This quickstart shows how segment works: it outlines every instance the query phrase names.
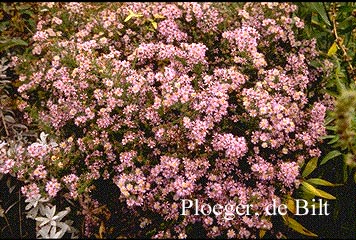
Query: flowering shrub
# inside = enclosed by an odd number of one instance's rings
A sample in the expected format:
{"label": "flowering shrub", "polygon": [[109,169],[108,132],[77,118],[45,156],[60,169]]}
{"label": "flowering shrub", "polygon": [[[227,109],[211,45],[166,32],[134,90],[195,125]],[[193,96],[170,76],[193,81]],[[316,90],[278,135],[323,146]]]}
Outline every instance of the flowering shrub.
{"label": "flowering shrub", "polygon": [[[23,58],[13,58],[21,84],[18,90],[22,98],[18,104],[29,123],[37,123],[39,127],[54,136],[58,145],[40,141],[25,147],[17,147],[16,157],[7,157],[0,172],[11,172],[28,183],[22,190],[27,199],[39,194],[52,199],[59,197],[80,202],[85,221],[85,237],[91,237],[102,221],[90,210],[111,204],[109,199],[120,201],[109,212],[116,214],[130,213],[140,217],[140,230],[130,229],[134,237],[147,236],[156,238],[171,237],[185,238],[192,235],[192,226],[202,226],[207,237],[257,237],[260,230],[271,230],[274,235],[271,217],[260,213],[274,200],[279,204],[299,186],[300,167],[307,159],[321,155],[316,143],[325,132],[323,124],[325,112],[330,105],[330,97],[318,91],[325,69],[312,67],[318,56],[314,40],[298,39],[298,33],[304,26],[303,21],[294,15],[297,6],[289,3],[247,3],[230,15],[212,3],[70,3],[42,4],[45,9],[37,24],[37,30],[32,39],[32,52]],[[225,221],[222,216],[181,215],[181,199],[197,199],[208,204],[253,204],[252,215],[236,216],[233,220]],[[109,184],[117,186],[117,196],[105,190]],[[95,191],[110,198],[96,199]]]}

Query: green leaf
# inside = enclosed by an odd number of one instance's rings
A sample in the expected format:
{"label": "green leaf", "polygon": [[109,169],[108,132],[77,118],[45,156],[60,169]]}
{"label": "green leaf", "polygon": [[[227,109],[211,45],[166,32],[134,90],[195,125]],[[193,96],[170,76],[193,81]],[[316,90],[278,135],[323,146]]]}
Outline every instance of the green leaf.
{"label": "green leaf", "polygon": [[324,135],[326,136],[322,136],[321,139],[325,140],[326,139],[331,139],[335,137],[337,135]]}
{"label": "green leaf", "polygon": [[302,173],[302,175],[304,178],[308,176],[310,173],[314,171],[317,166],[318,159],[319,158],[315,157],[310,160],[309,160],[304,169]]}
{"label": "green leaf", "polygon": [[[328,139],[332,139],[327,143],[330,145],[338,141],[340,137],[338,136],[340,135],[326,135],[324,136],[323,136],[320,138],[324,140]],[[338,94],[334,95],[337,96],[338,96]]]}
{"label": "green leaf", "polygon": [[307,236],[317,237],[318,235],[310,231],[300,224],[300,223],[286,215],[282,215],[283,218],[287,226],[300,233]]}
{"label": "green leaf", "polygon": [[305,190],[315,195],[316,196],[321,197],[326,199],[335,200],[336,198],[332,195],[322,190],[316,188],[312,185],[305,181],[302,181],[301,185],[302,184],[304,186]]}
{"label": "green leaf", "polygon": [[325,163],[334,158],[342,154],[341,153],[341,152],[337,151],[339,150],[334,150],[330,152],[322,159],[322,160],[320,164],[321,165],[325,164]]}
{"label": "green leaf", "polygon": [[[348,172],[348,168],[347,164],[344,163],[343,166],[343,182],[346,183],[346,180],[347,182],[349,176]],[[346,154],[345,157],[347,156]]]}
{"label": "green leaf", "polygon": [[330,143],[330,145],[338,141],[340,138],[337,134],[333,139],[328,142],[329,145]]}
{"label": "green leaf", "polygon": [[326,126],[325,128],[328,130],[335,131],[336,131],[336,126]]}
{"label": "green leaf", "polygon": [[264,234],[265,236],[266,230],[262,229],[260,229],[259,233],[259,237],[260,239],[263,238]]}
{"label": "green leaf", "polygon": [[0,42],[0,52],[15,46],[27,46],[28,44],[28,43],[20,39],[13,39],[9,40]]}
{"label": "green leaf", "polygon": [[31,6],[27,4],[21,4],[17,6],[16,7],[17,10],[22,10],[29,9]]}
{"label": "green leaf", "polygon": [[286,201],[287,208],[291,213],[296,214],[296,207],[294,198],[293,198],[289,195],[288,194]]}
{"label": "green leaf", "polygon": [[334,42],[328,51],[327,56],[331,57],[332,56],[337,52],[338,48],[337,44],[338,43]]}
{"label": "green leaf", "polygon": [[340,30],[344,30],[350,27],[352,28],[354,18],[350,13],[350,16],[345,19],[341,22],[339,23],[338,27]]}
{"label": "green leaf", "polygon": [[152,24],[154,29],[157,29],[157,22],[153,21],[151,22]]}
{"label": "green leaf", "polygon": [[124,22],[130,21],[129,20],[133,17],[141,17],[144,15],[140,14],[136,14],[130,10],[129,11],[129,15],[125,18]]}
{"label": "green leaf", "polygon": [[329,125],[331,122],[335,120],[333,117],[327,116],[325,119],[325,126]]}
{"label": "green leaf", "polygon": [[325,10],[325,9],[322,2],[311,2],[310,5],[316,10],[323,20],[328,26],[331,26],[331,24],[328,18],[327,13]]}
{"label": "green leaf", "polygon": [[313,60],[309,62],[310,65],[316,68],[323,66],[322,65],[320,61],[319,62],[319,58],[318,60]]}
{"label": "green leaf", "polygon": [[335,184],[325,180],[318,178],[311,178],[305,181],[309,182],[308,183],[316,185],[329,186],[333,187],[336,186],[340,186],[344,184]]}
{"label": "green leaf", "polygon": [[134,16],[130,14],[125,18],[124,22],[126,22],[130,20],[130,19]]}

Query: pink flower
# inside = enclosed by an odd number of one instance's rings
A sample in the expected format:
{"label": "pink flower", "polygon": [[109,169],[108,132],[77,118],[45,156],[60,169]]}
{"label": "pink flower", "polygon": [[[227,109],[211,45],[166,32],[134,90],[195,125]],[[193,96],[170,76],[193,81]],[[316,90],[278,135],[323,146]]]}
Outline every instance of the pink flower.
{"label": "pink flower", "polygon": [[55,16],[52,20],[52,22],[58,25],[61,25],[62,24],[62,20],[56,17]]}
{"label": "pink flower", "polygon": [[40,179],[44,179],[47,175],[47,171],[45,170],[45,166],[41,164],[42,165],[38,165],[36,169],[33,172],[33,174],[34,176],[39,178]]}
{"label": "pink flower", "polygon": [[29,199],[37,198],[40,194],[40,192],[39,188],[36,183],[32,183],[21,187],[21,193],[27,197]]}
{"label": "pink flower", "polygon": [[214,138],[212,144],[215,150],[225,150],[225,153],[226,157],[231,158],[231,157],[235,158],[239,158],[243,156],[247,151],[247,147],[246,142],[244,137],[240,137],[236,138],[231,134],[218,134],[214,136]]}
{"label": "pink flower", "polygon": [[288,187],[290,187],[297,182],[297,178],[299,175],[300,174],[299,167],[296,162],[281,162],[279,165],[279,170],[277,173],[277,177],[282,183]]}
{"label": "pink flower", "polygon": [[34,34],[33,39],[35,41],[40,42],[45,41],[48,37],[48,35],[46,31],[38,31]]}
{"label": "pink flower", "polygon": [[27,150],[30,156],[34,158],[42,158],[47,154],[49,149],[48,146],[41,143],[38,143],[36,142],[27,147]]}
{"label": "pink flower", "polygon": [[0,166],[0,173],[5,174],[6,174],[12,171],[12,169],[14,166],[16,162],[12,159],[8,159],[4,160],[1,161],[3,161]]}
{"label": "pink flower", "polygon": [[61,188],[60,183],[56,180],[58,179],[53,179],[48,182],[47,183],[45,187],[45,189],[50,197],[55,197],[60,189]]}

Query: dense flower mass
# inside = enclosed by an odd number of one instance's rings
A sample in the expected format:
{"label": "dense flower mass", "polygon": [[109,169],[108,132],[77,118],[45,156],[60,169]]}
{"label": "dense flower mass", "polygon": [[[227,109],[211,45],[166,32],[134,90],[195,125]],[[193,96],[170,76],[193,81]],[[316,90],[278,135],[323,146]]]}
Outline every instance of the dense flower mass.
{"label": "dense flower mass", "polygon": [[[17,89],[22,98],[21,107],[28,117],[28,122],[36,122],[57,138],[58,145],[39,141],[27,147],[18,146],[16,156],[2,152],[1,173],[11,171],[20,178],[31,181],[21,190],[29,199],[40,194],[52,198],[63,192],[66,198],[79,201],[83,208],[99,204],[97,200],[82,200],[82,195],[91,195],[95,186],[104,196],[106,189],[95,183],[102,180],[113,183],[118,189],[117,200],[126,208],[146,219],[140,235],[157,238],[190,236],[192,225],[202,225],[208,237],[257,237],[260,229],[271,230],[273,226],[270,217],[262,215],[240,216],[226,222],[221,216],[181,215],[181,199],[198,199],[209,204],[253,204],[252,213],[261,212],[272,200],[281,201],[285,194],[291,194],[299,184],[299,168],[304,161],[321,153],[316,146],[325,131],[323,124],[326,107],[322,97],[311,97],[323,73],[321,69],[314,68],[309,64],[319,56],[313,40],[300,40],[297,33],[304,23],[293,15],[297,7],[290,3],[246,3],[231,16],[213,3],[135,3],[56,3],[52,6],[44,5],[50,11],[45,11],[37,23],[37,31],[33,37],[31,60],[16,59],[17,70],[20,74],[21,86]],[[86,220],[87,237],[91,236],[90,226],[99,226],[89,211],[82,210]],[[161,229],[154,228],[154,222],[160,223]]]}

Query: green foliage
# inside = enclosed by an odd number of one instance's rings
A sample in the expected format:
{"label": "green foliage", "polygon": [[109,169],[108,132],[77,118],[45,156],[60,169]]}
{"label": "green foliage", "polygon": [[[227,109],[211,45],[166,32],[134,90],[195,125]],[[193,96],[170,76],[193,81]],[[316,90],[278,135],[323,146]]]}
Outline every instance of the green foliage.
{"label": "green foliage", "polygon": [[312,185],[306,181],[304,181],[301,183],[304,188],[305,191],[309,193],[315,195],[313,196],[321,197],[326,199],[335,200],[336,198],[332,195],[322,190],[316,188]]}
{"label": "green foliage", "polygon": [[0,68],[0,136],[11,137],[24,130],[27,130],[27,127],[19,122],[21,122],[17,107],[15,84],[12,77],[13,75],[12,69],[8,66],[10,61],[9,56],[14,56],[24,53],[36,28],[35,23],[37,14],[39,10],[39,4],[37,3],[2,2],[0,5],[0,30],[1,34],[0,39],[0,56],[1,57]]}
{"label": "green foliage", "polygon": [[[340,223],[344,236],[354,236],[356,223],[355,215],[350,213],[356,204],[355,198],[345,197],[345,189],[355,189],[356,163],[356,144],[355,140],[356,122],[355,123],[356,93],[355,85],[356,77],[356,2],[318,2],[312,3],[302,2],[296,3],[299,7],[297,15],[305,21],[305,28],[303,34],[309,37],[315,38],[322,57],[327,61],[332,63],[333,67],[329,74],[326,78],[327,82],[325,86],[326,90],[334,97],[334,106],[325,120],[325,125],[328,131],[327,135],[323,139],[325,140],[323,153],[320,157],[320,164],[315,167],[315,159],[308,162],[303,173],[304,178],[308,176],[313,170],[313,177],[305,181],[303,185],[303,189],[314,190],[308,185],[330,186],[340,186],[340,184],[334,184],[319,177],[331,179],[335,182],[344,182],[343,186],[332,191],[337,200],[334,206],[332,223]],[[335,226],[334,232],[337,231]],[[326,225],[326,221],[322,224]]]}
{"label": "green foliage", "polygon": [[10,49],[14,50],[13,48],[17,46],[27,46],[30,38],[34,32],[36,27],[35,22],[38,9],[38,3],[32,3],[6,2],[2,2],[0,8],[0,32],[2,33],[0,39],[0,54]]}
{"label": "green foliage", "polygon": [[321,165],[322,165],[329,161],[329,160],[334,158],[342,154],[337,150],[332,150],[334,151],[329,152],[322,160],[320,164]]}
{"label": "green foliage", "polygon": [[[14,79],[11,67],[9,67],[10,56],[15,56],[21,54],[25,51],[36,28],[35,23],[36,14],[38,9],[38,3],[1,2],[0,5],[0,65],[0,141],[14,139],[17,145],[24,141],[24,136],[29,134],[28,127],[23,124],[19,113],[16,108],[17,105],[14,86]],[[20,192],[21,183],[11,176],[0,175],[0,186],[2,190],[0,201],[0,238],[36,238],[34,230],[34,222],[26,221],[23,213],[25,204]]]}
{"label": "green foliage", "polygon": [[305,167],[302,173],[302,175],[304,178],[308,176],[308,175],[314,171],[317,166],[318,158],[315,157],[313,158],[309,161],[308,162]]}
{"label": "green foliage", "polygon": [[307,229],[302,225],[294,219],[290,217],[287,216],[289,215],[283,215],[283,218],[288,227],[289,227],[298,232],[306,236],[317,237],[318,235],[312,232]]}

